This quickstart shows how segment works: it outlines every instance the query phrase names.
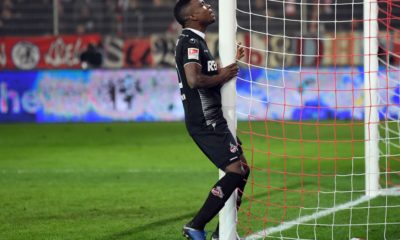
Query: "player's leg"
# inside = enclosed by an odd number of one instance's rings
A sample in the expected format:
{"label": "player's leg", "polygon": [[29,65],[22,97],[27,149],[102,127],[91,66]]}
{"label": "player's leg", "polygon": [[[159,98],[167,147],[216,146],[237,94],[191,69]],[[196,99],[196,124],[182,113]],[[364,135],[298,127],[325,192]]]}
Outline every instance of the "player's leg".
{"label": "player's leg", "polygon": [[214,185],[209,194],[204,204],[198,213],[193,219],[190,224],[190,227],[200,230],[204,229],[205,225],[220,211],[233,192],[237,188],[242,184],[245,174],[243,170],[242,165],[240,161],[236,161],[228,166],[225,170],[226,174]]}
{"label": "player's leg", "polygon": [[[213,127],[209,127],[200,133],[192,135],[193,139],[199,147],[212,162],[220,169],[224,170],[226,174],[214,185],[201,209],[193,219],[192,221],[185,225],[184,230],[189,233],[187,229],[195,230],[202,235],[205,226],[222,208],[233,192],[235,190],[242,185],[246,175],[243,167],[240,161],[242,153],[240,146],[234,138],[229,130],[228,126],[223,122]],[[204,239],[202,238],[190,238],[193,239]]]}
{"label": "player's leg", "polygon": [[244,172],[244,176],[243,180],[239,186],[238,187],[238,188],[237,207],[236,205],[238,211],[239,210],[242,200],[242,198],[247,181],[250,174],[250,169],[247,163],[247,161],[243,154],[242,156],[241,154],[240,160],[241,166]]}
{"label": "player's leg", "polygon": [[238,195],[236,203],[237,203],[236,208],[237,206],[237,210],[239,210],[241,203],[242,198],[244,191],[244,189],[247,183],[247,180],[250,174],[250,169],[246,159],[243,153],[242,144],[241,140],[237,137],[238,148],[240,153],[240,162],[242,166],[242,170],[244,171],[244,178],[242,182],[238,188]]}
{"label": "player's leg", "polygon": [[[240,160],[241,165],[242,169],[244,172],[244,176],[243,181],[239,184],[238,189],[238,195],[236,201],[236,205],[237,211],[239,210],[241,203],[242,197],[245,187],[247,183],[247,180],[250,174],[250,169],[248,166],[246,158],[245,159],[244,155],[241,155]],[[219,238],[219,223],[218,223],[216,228],[212,235],[211,240],[218,240]]]}
{"label": "player's leg", "polygon": [[[191,230],[194,233],[201,235],[204,234],[205,237],[204,227],[207,223],[217,215],[222,208],[233,192],[241,183],[243,181],[244,175],[240,173],[234,172],[226,172],[225,176],[218,181],[213,187],[210,192],[205,202],[200,210],[193,219],[192,221],[185,225],[183,230],[185,236],[189,235]],[[205,240],[205,238],[196,238],[192,237],[188,239],[194,239]],[[233,164],[236,164],[240,166],[240,161]]]}

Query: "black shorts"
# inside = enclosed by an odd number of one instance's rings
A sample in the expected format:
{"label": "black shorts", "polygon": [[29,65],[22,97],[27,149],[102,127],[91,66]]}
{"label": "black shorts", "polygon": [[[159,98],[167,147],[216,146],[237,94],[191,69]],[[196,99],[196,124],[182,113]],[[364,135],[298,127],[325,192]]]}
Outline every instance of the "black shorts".
{"label": "black shorts", "polygon": [[243,153],[241,146],[241,143],[239,139],[235,140],[226,123],[227,122],[223,122],[218,124],[214,127],[211,125],[207,126],[203,131],[192,134],[190,135],[202,151],[218,168],[223,170],[232,163],[240,160],[240,157]]}

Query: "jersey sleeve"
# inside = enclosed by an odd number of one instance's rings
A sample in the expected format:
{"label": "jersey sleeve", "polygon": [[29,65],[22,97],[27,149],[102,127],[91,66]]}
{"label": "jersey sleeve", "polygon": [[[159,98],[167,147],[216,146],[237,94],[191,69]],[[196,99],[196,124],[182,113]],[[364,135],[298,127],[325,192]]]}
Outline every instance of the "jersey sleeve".
{"label": "jersey sleeve", "polygon": [[199,41],[193,38],[186,41],[184,42],[182,46],[183,62],[184,65],[188,63],[197,63],[201,65],[201,60],[200,62],[201,55],[200,46]]}

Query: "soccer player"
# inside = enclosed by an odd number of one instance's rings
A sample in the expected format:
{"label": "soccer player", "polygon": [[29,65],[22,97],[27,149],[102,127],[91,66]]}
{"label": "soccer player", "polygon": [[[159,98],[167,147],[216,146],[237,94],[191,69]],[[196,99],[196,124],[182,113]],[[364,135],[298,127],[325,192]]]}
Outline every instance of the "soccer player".
{"label": "soccer player", "polygon": [[[239,69],[236,62],[224,68],[219,68],[214,58],[208,48],[205,39],[205,33],[208,26],[215,22],[215,16],[210,6],[201,0],[180,0],[175,4],[174,13],[176,19],[184,28],[177,42],[175,57],[182,100],[184,106],[186,127],[193,140],[214,165],[226,173],[212,188],[204,204],[192,220],[183,227],[183,234],[186,238],[194,240],[206,240],[205,226],[213,217],[217,215],[231,195],[239,187],[237,207],[240,205],[240,198],[249,175],[249,170],[240,145],[229,130],[221,108],[221,95],[220,90],[222,85],[237,76]],[[237,59],[243,58],[244,54],[243,47],[239,46],[237,50]],[[211,238],[218,239],[218,227]]]}

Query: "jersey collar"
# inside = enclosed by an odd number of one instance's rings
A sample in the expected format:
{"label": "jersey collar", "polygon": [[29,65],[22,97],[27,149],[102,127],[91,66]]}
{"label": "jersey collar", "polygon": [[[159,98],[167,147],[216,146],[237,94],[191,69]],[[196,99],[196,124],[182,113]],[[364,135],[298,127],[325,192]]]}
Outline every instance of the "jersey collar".
{"label": "jersey collar", "polygon": [[191,31],[202,38],[205,39],[205,33],[202,32],[195,29],[190,28],[186,28],[183,30],[190,30]]}

